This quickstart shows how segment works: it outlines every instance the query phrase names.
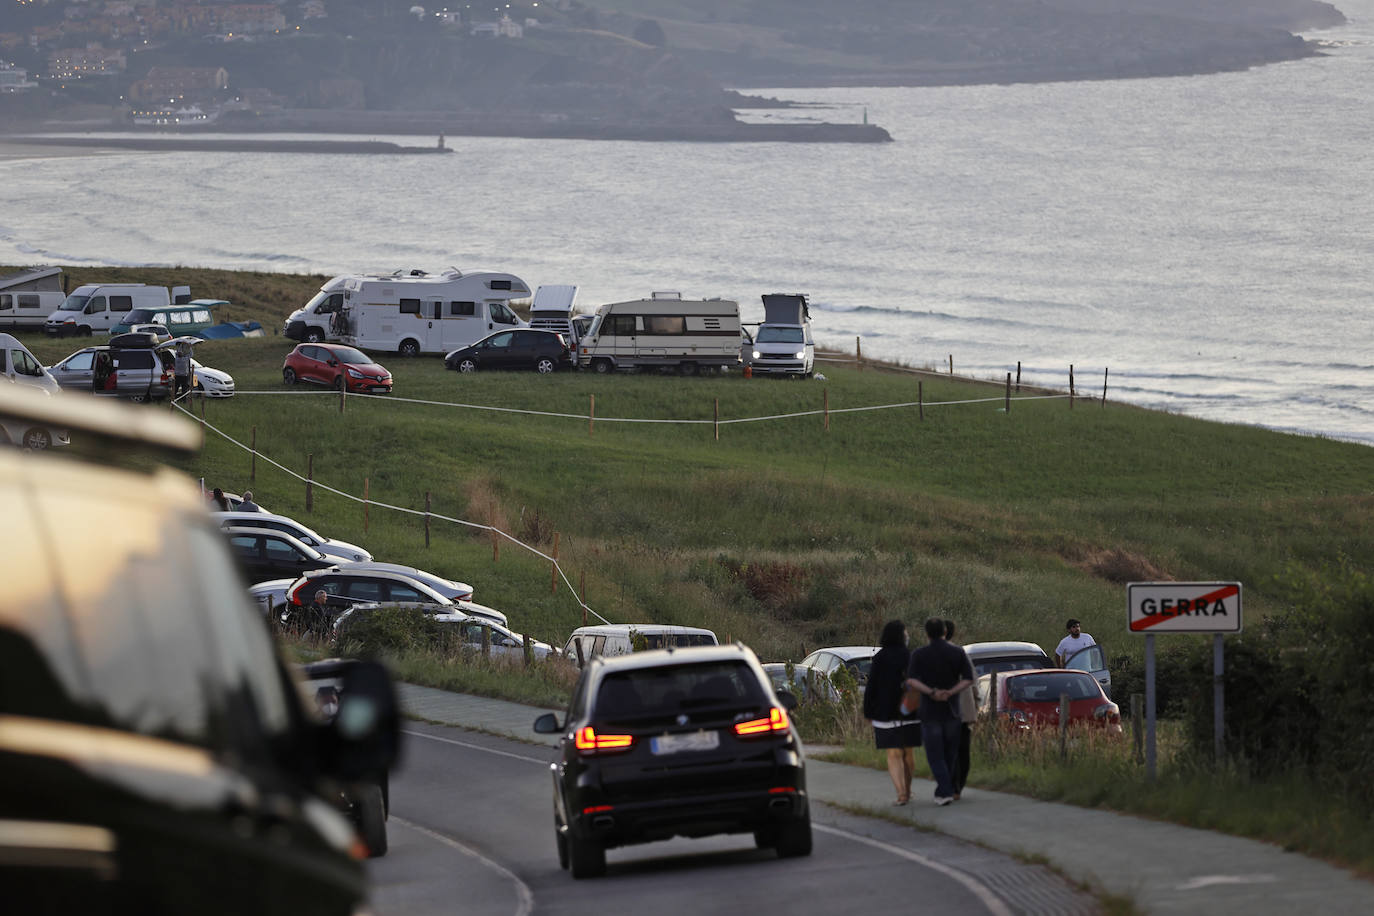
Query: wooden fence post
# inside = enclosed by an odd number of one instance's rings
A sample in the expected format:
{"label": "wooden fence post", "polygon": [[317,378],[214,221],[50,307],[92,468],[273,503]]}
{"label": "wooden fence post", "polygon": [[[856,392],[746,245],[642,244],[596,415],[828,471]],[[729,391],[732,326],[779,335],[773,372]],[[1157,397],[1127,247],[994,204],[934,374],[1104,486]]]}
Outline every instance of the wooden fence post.
{"label": "wooden fence post", "polygon": [[589,437],[594,435],[595,403],[595,395],[590,393],[589,422]]}
{"label": "wooden fence post", "polygon": [[306,512],[313,512],[313,453],[308,454],[307,469],[306,492]]}
{"label": "wooden fence post", "polygon": [[824,428],[827,432],[830,426],[829,419],[828,386],[823,389],[823,402]]}
{"label": "wooden fence post", "polygon": [[251,427],[250,454],[250,483],[255,482],[256,468],[256,426]]}
{"label": "wooden fence post", "polygon": [[493,558],[493,562],[499,561],[499,553],[500,537],[498,531],[495,526],[492,526]]}
{"label": "wooden fence post", "polygon": [[862,371],[861,337],[856,336],[856,363],[859,371]]}
{"label": "wooden fence post", "polygon": [[431,536],[431,495],[430,491],[425,491],[425,516],[424,520],[425,546],[428,550],[430,546]]}
{"label": "wooden fence post", "polygon": [[1070,390],[1069,399],[1069,404],[1071,410],[1073,408],[1075,395],[1074,372],[1073,364],[1070,364],[1069,369],[1069,386]]}
{"label": "wooden fence post", "polygon": [[370,508],[369,497],[369,492],[370,478],[365,478],[364,485],[364,494],[363,498],[364,512],[364,530],[366,535],[369,528],[369,512]]}
{"label": "wooden fence post", "polygon": [[714,438],[717,442],[719,439],[719,398],[714,399],[714,418],[713,422]]}
{"label": "wooden fence post", "polygon": [[953,377],[954,370],[952,358],[952,354],[949,354],[948,358],[949,370],[949,374]]}
{"label": "wooden fence post", "polygon": [[206,424],[206,404],[208,400],[208,397],[203,397],[200,399],[201,409],[201,420],[203,428]]}
{"label": "wooden fence post", "polygon": [[558,561],[560,537],[559,532],[555,531],[553,549],[553,559],[551,567],[551,594],[556,593],[557,589],[558,569],[559,571]]}
{"label": "wooden fence post", "polygon": [[1021,388],[1021,362],[1019,359],[1017,362],[1015,389],[1018,394]]}
{"label": "wooden fence post", "polygon": [[531,637],[526,633],[523,637],[523,667],[529,668],[532,662],[533,649]]}
{"label": "wooden fence post", "polygon": [[1011,382],[1011,373],[1008,371],[1006,378],[1006,384],[1004,398],[1004,411],[1009,414],[1010,406]]}
{"label": "wooden fence post", "polygon": [[1104,378],[1102,399],[1101,406],[1104,407],[1107,399],[1108,377],[1108,367],[1104,367]]}
{"label": "wooden fence post", "polygon": [[918,381],[918,415],[920,420],[924,421],[924,409],[923,386],[923,381]]}

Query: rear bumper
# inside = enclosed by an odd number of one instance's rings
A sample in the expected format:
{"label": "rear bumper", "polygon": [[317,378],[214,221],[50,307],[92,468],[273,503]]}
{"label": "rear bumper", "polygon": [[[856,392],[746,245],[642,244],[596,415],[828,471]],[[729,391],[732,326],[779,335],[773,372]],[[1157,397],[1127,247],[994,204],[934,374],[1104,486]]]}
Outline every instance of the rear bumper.
{"label": "rear bumper", "polygon": [[608,810],[579,813],[572,816],[568,831],[580,839],[590,839],[607,848],[651,842],[676,837],[697,837],[762,830],[807,815],[808,800],[803,786],[786,793],[772,793],[755,790],[733,793],[725,792],[704,796],[684,796],[610,805]]}

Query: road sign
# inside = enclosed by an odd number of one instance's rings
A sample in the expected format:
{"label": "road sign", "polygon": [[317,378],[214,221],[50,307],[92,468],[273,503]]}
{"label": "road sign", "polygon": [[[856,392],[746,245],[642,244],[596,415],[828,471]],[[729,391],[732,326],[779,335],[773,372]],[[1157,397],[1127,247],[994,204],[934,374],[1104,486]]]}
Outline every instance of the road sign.
{"label": "road sign", "polygon": [[1128,627],[1131,632],[1148,633],[1177,632],[1208,633],[1239,633],[1242,627],[1241,582],[1186,583],[1165,582],[1161,583],[1128,583]]}

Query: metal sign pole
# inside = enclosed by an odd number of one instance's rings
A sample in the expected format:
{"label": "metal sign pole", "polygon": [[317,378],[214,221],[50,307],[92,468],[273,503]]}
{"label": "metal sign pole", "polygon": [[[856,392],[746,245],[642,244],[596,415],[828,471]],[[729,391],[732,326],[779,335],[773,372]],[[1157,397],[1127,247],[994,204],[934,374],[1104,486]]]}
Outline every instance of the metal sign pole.
{"label": "metal sign pole", "polygon": [[1155,667],[1155,639],[1153,634],[1146,634],[1145,639],[1145,671],[1146,739],[1145,757],[1147,781],[1154,782],[1156,775],[1156,698]]}
{"label": "metal sign pole", "polygon": [[1213,653],[1214,671],[1214,749],[1215,759],[1219,764],[1224,756],[1224,661],[1223,636],[1220,632],[1214,635],[1214,649]]}

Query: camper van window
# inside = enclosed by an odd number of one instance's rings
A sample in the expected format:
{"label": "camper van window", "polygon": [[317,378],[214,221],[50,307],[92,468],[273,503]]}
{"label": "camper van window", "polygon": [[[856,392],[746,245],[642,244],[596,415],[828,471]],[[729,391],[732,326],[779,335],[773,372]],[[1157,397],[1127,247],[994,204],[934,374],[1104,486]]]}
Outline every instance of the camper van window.
{"label": "camper van window", "polygon": [[628,315],[611,315],[603,323],[601,333],[606,336],[621,337],[631,337],[635,335],[635,317]]}
{"label": "camper van window", "polygon": [[36,295],[26,295],[22,294],[18,296],[18,307],[22,309],[36,309],[40,308],[40,298]]}
{"label": "camper van window", "polygon": [[475,307],[476,303],[473,301],[451,301],[449,304],[449,316],[466,317],[475,315]]}
{"label": "camper van window", "polygon": [[489,288],[495,290],[512,290],[511,280],[491,280]]}
{"label": "camper van window", "polygon": [[0,310],[10,310],[12,307],[12,297],[9,295],[0,295]]}
{"label": "camper van window", "polygon": [[193,313],[194,319],[197,323],[205,322],[209,322],[212,320],[210,310],[198,310]]}
{"label": "camper van window", "polygon": [[401,314],[414,314],[418,316],[420,313],[420,299],[403,298],[399,300],[399,309]]}
{"label": "camper van window", "polygon": [[106,301],[104,296],[99,296],[88,299],[84,312],[86,314],[94,314],[106,311]]}
{"label": "camper van window", "polygon": [[190,323],[191,319],[190,313],[185,311],[171,313],[171,323],[176,324],[185,324]]}
{"label": "camper van window", "polygon": [[666,316],[653,315],[644,317],[645,332],[651,334],[686,334],[686,321],[684,316]]}
{"label": "camper van window", "polygon": [[43,372],[42,368],[25,350],[10,350],[10,357],[13,373],[34,376],[42,376]]}
{"label": "camper van window", "polygon": [[111,296],[109,299],[109,305],[110,311],[117,312],[129,312],[132,308],[132,296]]}

